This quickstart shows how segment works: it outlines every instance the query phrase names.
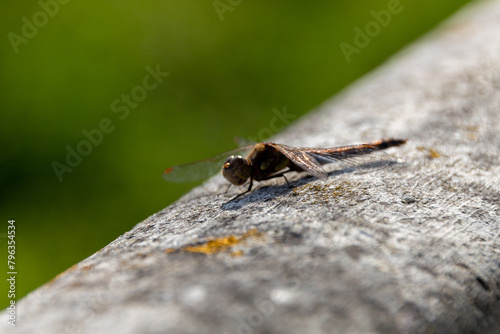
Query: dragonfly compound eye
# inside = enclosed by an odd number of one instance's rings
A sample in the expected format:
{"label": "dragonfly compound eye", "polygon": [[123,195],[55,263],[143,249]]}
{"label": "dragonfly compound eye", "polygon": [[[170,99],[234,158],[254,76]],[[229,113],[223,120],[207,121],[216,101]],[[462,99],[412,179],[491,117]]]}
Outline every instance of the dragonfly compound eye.
{"label": "dragonfly compound eye", "polygon": [[223,176],[231,183],[235,185],[241,185],[246,182],[251,175],[251,164],[249,160],[240,156],[230,156],[226,161],[223,166],[222,171]]}

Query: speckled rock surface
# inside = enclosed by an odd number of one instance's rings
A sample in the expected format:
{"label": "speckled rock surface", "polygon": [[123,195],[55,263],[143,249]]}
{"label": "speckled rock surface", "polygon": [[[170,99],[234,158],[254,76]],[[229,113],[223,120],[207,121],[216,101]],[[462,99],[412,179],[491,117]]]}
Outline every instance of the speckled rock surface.
{"label": "speckled rock surface", "polygon": [[[435,333],[500,333],[500,1],[486,1],[467,8],[423,40],[409,47],[384,65],[276,137],[274,141],[296,146],[327,146],[356,143],[387,137],[406,137],[411,140],[405,146],[389,149],[387,153],[405,161],[384,169],[363,173],[335,172],[325,181],[297,174],[289,179],[295,187],[290,189],[280,180],[261,182],[256,190],[234,202],[227,201],[242,189],[231,188],[226,194],[226,182],[219,175],[168,207],[145,220],[100,251],[63,273],[18,303],[18,327],[7,332],[26,333]],[[6,333],[7,327],[2,320],[0,331]]]}

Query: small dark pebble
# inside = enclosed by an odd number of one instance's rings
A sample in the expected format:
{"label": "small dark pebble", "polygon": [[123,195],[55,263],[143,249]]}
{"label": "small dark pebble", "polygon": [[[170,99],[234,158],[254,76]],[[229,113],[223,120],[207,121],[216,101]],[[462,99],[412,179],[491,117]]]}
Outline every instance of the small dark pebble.
{"label": "small dark pebble", "polygon": [[411,204],[417,202],[417,200],[416,199],[412,197],[407,196],[402,199],[402,203],[407,204]]}

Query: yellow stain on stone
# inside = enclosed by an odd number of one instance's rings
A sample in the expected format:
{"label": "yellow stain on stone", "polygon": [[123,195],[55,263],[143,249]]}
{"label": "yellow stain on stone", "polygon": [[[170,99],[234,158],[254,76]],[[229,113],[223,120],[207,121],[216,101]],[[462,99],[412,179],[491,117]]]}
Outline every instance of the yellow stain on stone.
{"label": "yellow stain on stone", "polygon": [[437,151],[432,148],[430,148],[429,151],[429,157],[432,158],[438,158],[442,155],[441,154],[437,152]]}
{"label": "yellow stain on stone", "polygon": [[[253,229],[240,236],[236,236],[232,235],[211,240],[199,245],[193,246],[186,246],[180,249],[183,251],[194,253],[201,253],[209,255],[225,251],[238,244],[242,241],[250,237],[258,237],[262,235],[257,229]],[[238,250],[230,253],[233,256],[240,256],[244,253],[240,250]],[[167,253],[171,253],[176,252],[176,249],[171,248],[164,251]]]}
{"label": "yellow stain on stone", "polygon": [[422,146],[418,146],[417,149],[420,151],[428,151],[427,157],[433,159],[441,157],[441,154],[435,150],[436,149],[430,148],[426,149],[426,148]]}
{"label": "yellow stain on stone", "polygon": [[233,257],[238,257],[243,255],[243,251],[241,250],[237,250],[232,252],[229,254]]}

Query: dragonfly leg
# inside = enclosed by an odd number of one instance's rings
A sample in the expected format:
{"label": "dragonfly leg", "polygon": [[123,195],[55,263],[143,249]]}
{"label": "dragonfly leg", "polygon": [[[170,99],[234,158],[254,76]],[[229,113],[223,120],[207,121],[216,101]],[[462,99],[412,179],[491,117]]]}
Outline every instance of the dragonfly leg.
{"label": "dragonfly leg", "polygon": [[289,188],[293,188],[290,184],[288,180],[284,174],[292,171],[293,170],[288,170],[283,172],[275,174],[274,174],[263,179],[263,180],[267,180],[278,177],[283,177],[285,180]]}
{"label": "dragonfly leg", "polygon": [[283,177],[285,180],[289,188],[293,188],[292,187],[284,174],[280,176],[284,176]]}
{"label": "dragonfly leg", "polygon": [[[288,180],[284,174],[292,171],[293,170],[288,170],[283,172],[275,174],[272,175],[262,179],[262,181],[265,180],[267,180],[278,177],[283,177],[285,180],[289,188],[293,188],[292,184],[291,186]],[[253,177],[252,179],[251,177],[250,182],[248,189],[242,193],[239,194],[230,200],[231,201],[232,201],[247,193],[251,191],[253,184]]]}
{"label": "dragonfly leg", "polygon": [[232,201],[247,193],[251,191],[253,184],[253,177],[252,179],[251,177],[250,182],[248,189],[242,193],[241,193],[237,195],[229,201]]}

